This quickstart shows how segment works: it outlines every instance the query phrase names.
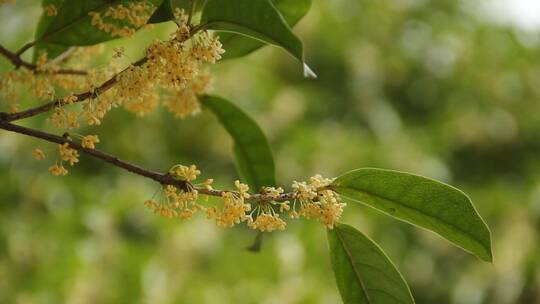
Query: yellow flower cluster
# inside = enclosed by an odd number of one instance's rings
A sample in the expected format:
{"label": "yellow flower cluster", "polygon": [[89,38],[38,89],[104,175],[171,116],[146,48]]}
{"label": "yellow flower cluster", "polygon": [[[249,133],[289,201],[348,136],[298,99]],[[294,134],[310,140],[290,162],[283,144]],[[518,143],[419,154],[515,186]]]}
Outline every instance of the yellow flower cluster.
{"label": "yellow flower cluster", "polygon": [[196,180],[197,176],[201,174],[200,169],[199,171],[195,165],[188,166],[178,165],[173,167],[170,172],[171,174],[175,174],[179,179],[190,182]]}
{"label": "yellow flower cluster", "polygon": [[[188,219],[192,217],[195,212],[202,210],[206,210],[206,208],[196,202],[198,198],[198,191],[192,188],[192,186],[188,183],[188,190],[183,190],[179,189],[172,185],[167,185],[162,187],[160,196],[165,197],[165,200],[160,200],[158,201],[153,199],[145,201],[145,206],[164,217],[171,218],[178,217],[182,219]],[[194,164],[188,167],[179,165],[172,168],[169,173],[170,174],[179,180],[192,181],[201,173]]]}
{"label": "yellow flower cluster", "polygon": [[[155,41],[146,50],[147,61],[140,66],[130,66],[116,77],[117,84],[105,92],[96,93],[93,97],[81,102],[82,109],[68,110],[64,107],[78,101],[76,95],[70,94],[60,99],[59,107],[52,112],[48,120],[56,127],[63,129],[76,129],[83,123],[90,125],[100,125],[106,114],[113,108],[120,106],[141,116],[145,116],[159,107],[161,98],[158,92],[164,92],[164,105],[175,117],[182,118],[200,112],[201,106],[197,97],[208,92],[212,86],[212,78],[209,72],[201,68],[203,64],[216,62],[224,51],[217,37],[212,37],[206,32],[200,32],[194,35],[193,40],[187,41],[191,36],[186,14],[181,10],[176,10],[175,14],[178,28],[169,41]],[[122,70],[113,63],[105,68],[87,70],[86,76],[57,73],[60,64],[75,69],[83,69],[88,61],[103,50],[102,46],[71,49],[71,55],[61,60],[49,60],[46,53],[41,53],[37,59],[35,71],[24,69],[8,72],[0,78],[0,97],[5,100],[10,112],[16,112],[18,108],[16,91],[20,91],[18,85],[28,86],[32,95],[40,99],[53,100],[58,92],[93,92],[103,83]],[[127,20],[132,24],[139,25],[145,21],[141,14],[149,9],[149,5],[143,0],[126,5],[114,7],[102,13],[105,17],[117,20]],[[115,48],[115,57],[123,56],[123,48]]]}
{"label": "yellow flower cluster", "polygon": [[[79,155],[77,150],[70,148],[68,143],[58,145],[60,160],[61,158],[60,164],[57,163],[53,165],[48,169],[50,173],[56,176],[64,176],[68,174],[68,170],[63,166],[63,162],[66,161],[72,166],[79,161]],[[34,151],[34,155],[35,157],[40,154],[39,152]],[[40,159],[44,159],[44,155],[40,155]]]}
{"label": "yellow flower cluster", "polygon": [[212,86],[212,79],[210,73],[200,68],[203,63],[215,63],[224,51],[221,47],[217,37],[213,38],[206,32],[196,34],[190,44],[185,40],[189,38],[189,27],[184,22],[188,21],[182,11],[177,11],[176,15],[179,27],[170,40],[166,41],[154,41],[146,50],[146,62],[141,66],[129,68],[118,77],[119,84],[115,89],[115,94],[118,98],[118,103],[122,104],[126,109],[135,113],[140,116],[144,116],[156,109],[159,105],[159,96],[156,90],[159,87],[165,89],[168,93],[166,108],[178,118],[183,118],[200,111],[200,105],[197,96],[208,92]]}
{"label": "yellow flower cluster", "polygon": [[248,227],[253,228],[251,229],[256,229],[262,232],[271,232],[275,230],[285,230],[286,224],[281,218],[280,220],[279,214],[263,213],[256,217],[254,221],[250,219],[248,222]]}
{"label": "yellow flower cluster", "polygon": [[[49,101],[53,100],[56,96],[56,91],[87,91],[94,87],[96,83],[101,83],[111,76],[111,71],[105,71],[97,73],[90,70],[90,75],[84,77],[80,75],[72,75],[55,73],[59,68],[58,64],[53,61],[49,61],[46,53],[42,52],[37,58],[35,71],[24,69],[20,69],[7,72],[0,77],[0,98],[6,102],[10,112],[15,112],[18,107],[17,100],[22,98],[16,92],[27,92],[36,98]],[[76,61],[72,62],[68,59],[61,63],[68,64],[72,68],[78,69],[82,68],[85,64],[100,48],[96,47],[86,47],[75,50],[72,56],[76,57]],[[76,96],[71,94],[61,100],[61,105],[70,104],[78,100]]]}
{"label": "yellow flower cluster", "polygon": [[[60,161],[59,163],[57,159],[55,164],[49,167],[49,172],[56,176],[64,176],[68,174],[68,170],[63,166],[64,162],[68,163],[72,166],[79,162],[79,154],[77,150],[70,147],[69,143],[58,144],[58,154]],[[81,146],[90,149],[94,149],[96,143],[99,143],[99,139],[97,135],[92,135],[82,136],[78,135],[81,139]],[[32,152],[33,157],[38,160],[43,160],[46,156],[44,152],[40,149],[34,149]]]}
{"label": "yellow flower cluster", "polygon": [[82,139],[81,146],[85,148],[91,149],[95,149],[95,144],[99,143],[100,141],[97,135],[86,135],[88,136],[83,136]]}
{"label": "yellow flower cluster", "polygon": [[9,107],[9,112],[16,112],[18,107],[17,102],[16,88],[16,84],[18,80],[18,76],[16,71],[11,71],[4,74],[0,79],[0,96],[2,100],[6,102]]}
{"label": "yellow flower cluster", "polygon": [[48,169],[50,173],[56,176],[64,176],[68,174],[68,170],[63,167],[63,165],[59,165],[57,164],[52,166]]}
{"label": "yellow flower cluster", "polygon": [[[316,219],[326,227],[332,229],[340,218],[346,204],[342,202],[338,194],[326,187],[331,184],[332,180],[318,175],[317,175],[310,178],[310,183],[302,182],[294,182],[292,186],[295,191],[295,198],[292,209],[289,214],[291,218],[296,218],[303,216],[309,219]],[[296,210],[297,202],[299,206],[299,211]]]}
{"label": "yellow flower cluster", "polygon": [[197,97],[198,96],[210,91],[212,87],[212,75],[207,71],[201,71],[185,88],[173,91],[166,102],[167,109],[176,117],[183,119],[190,115],[197,115],[201,110],[201,105]]}
{"label": "yellow flower cluster", "polygon": [[293,197],[293,203],[292,208],[289,201],[283,200],[284,190],[280,187],[264,187],[259,195],[266,199],[262,201],[256,201],[254,209],[248,200],[253,196],[249,192],[249,186],[235,180],[235,191],[218,191],[213,195],[220,195],[222,207],[205,207],[196,203],[198,196],[197,186],[204,185],[206,189],[211,189],[212,180],[208,180],[201,184],[191,184],[201,172],[193,165],[189,167],[178,165],[170,170],[169,174],[180,180],[187,182],[188,191],[179,191],[173,186],[165,186],[164,193],[167,200],[163,203],[153,200],[145,201],[146,206],[165,217],[179,217],[184,219],[189,218],[197,211],[203,210],[207,213],[207,218],[215,220],[217,225],[223,227],[230,227],[245,222],[249,228],[263,232],[268,232],[285,229],[287,223],[279,216],[287,211],[293,220],[302,216],[308,219],[316,219],[326,228],[332,229],[340,218],[345,204],[340,201],[339,195],[328,188],[332,180],[317,175],[311,178],[309,183],[303,182],[293,182],[294,191],[284,197]]}
{"label": "yellow flower cluster", "polygon": [[70,148],[68,143],[64,143],[59,145],[59,153],[62,160],[65,161],[69,162],[69,163],[72,167],[74,164],[79,162],[79,156],[78,151],[72,148]]}
{"label": "yellow flower cluster", "polygon": [[221,55],[225,52],[222,47],[222,45],[217,36],[213,37],[207,31],[203,31],[202,33],[194,37],[194,44],[191,51],[192,52],[192,56],[199,60],[199,61],[206,62],[213,64],[220,59],[221,59]]}
{"label": "yellow flower cluster", "polygon": [[46,15],[50,17],[51,16],[56,16],[58,13],[56,6],[53,4],[49,4],[51,5],[48,5],[43,8],[45,12]]}
{"label": "yellow flower cluster", "polygon": [[130,3],[126,6],[122,4],[110,7],[102,14],[98,12],[90,12],[89,14],[92,18],[91,22],[92,26],[96,27],[101,30],[110,34],[114,37],[127,37],[133,35],[137,29],[146,24],[147,21],[153,12],[155,8],[152,4],[146,1],[139,1]]}
{"label": "yellow flower cluster", "polygon": [[65,110],[64,108],[56,107],[51,115],[47,120],[50,123],[57,128],[62,129],[72,129],[80,127],[78,120],[78,112],[70,112]]}

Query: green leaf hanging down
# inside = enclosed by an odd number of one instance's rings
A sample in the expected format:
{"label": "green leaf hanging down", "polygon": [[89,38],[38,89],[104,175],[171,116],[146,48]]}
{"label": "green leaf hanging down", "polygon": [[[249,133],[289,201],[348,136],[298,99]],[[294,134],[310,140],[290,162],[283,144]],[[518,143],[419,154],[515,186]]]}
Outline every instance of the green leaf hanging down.
{"label": "green leaf hanging down", "polygon": [[[264,43],[254,39],[251,39],[242,35],[230,33],[220,33],[220,40],[223,44],[223,46],[226,51],[223,55],[222,60],[231,59],[247,55],[265,45]],[[305,15],[311,7],[311,0],[272,0],[275,6],[284,18],[288,25],[292,27],[298,23]]]}
{"label": "green leaf hanging down", "polygon": [[300,61],[304,66],[304,75],[307,77],[317,77],[305,63],[302,42],[293,32],[278,10],[270,0],[207,0],[202,12],[201,23],[200,29],[207,29],[241,34],[267,43],[282,47]]}
{"label": "green leaf hanging down", "polygon": [[[40,51],[47,51],[49,58],[53,58],[59,55],[71,46],[84,46],[91,45],[117,38],[106,32],[99,29],[91,24],[92,17],[88,13],[93,12],[104,13],[109,7],[113,7],[121,4],[127,5],[136,1],[130,0],[43,0],[42,6],[52,5],[56,6],[57,14],[53,16],[48,16],[45,11],[42,15],[37,27],[35,40],[36,42],[34,54],[34,61]],[[163,0],[149,0],[147,1],[158,8]]]}
{"label": "green leaf hanging down", "polygon": [[219,120],[234,140],[234,152],[238,170],[241,176],[249,185],[253,190],[258,191],[264,186],[276,186],[274,163],[272,153],[266,137],[257,123],[239,108],[230,102],[222,98],[213,96],[206,96],[202,98],[202,104],[208,108],[217,116]]}
{"label": "green leaf hanging down", "polygon": [[399,304],[415,303],[409,288],[403,277],[387,256],[375,242],[359,231],[349,225],[339,224],[331,230],[327,230],[330,252],[330,256],[337,283],[344,304]]}
{"label": "green leaf hanging down", "polygon": [[489,229],[474,207],[470,199],[461,191],[449,185],[427,178],[397,171],[369,168],[351,171],[337,178],[330,187],[338,193],[353,200],[363,203],[399,219],[435,232],[461,248],[476,255],[484,261],[492,262],[491,238]]}

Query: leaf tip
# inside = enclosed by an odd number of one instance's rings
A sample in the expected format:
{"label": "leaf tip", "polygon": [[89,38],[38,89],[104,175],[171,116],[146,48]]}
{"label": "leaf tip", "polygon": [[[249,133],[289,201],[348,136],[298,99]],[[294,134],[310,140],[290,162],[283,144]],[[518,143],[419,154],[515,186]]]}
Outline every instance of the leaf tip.
{"label": "leaf tip", "polygon": [[318,78],[318,77],[314,71],[305,63],[303,65],[303,69],[304,77],[307,78],[315,79]]}

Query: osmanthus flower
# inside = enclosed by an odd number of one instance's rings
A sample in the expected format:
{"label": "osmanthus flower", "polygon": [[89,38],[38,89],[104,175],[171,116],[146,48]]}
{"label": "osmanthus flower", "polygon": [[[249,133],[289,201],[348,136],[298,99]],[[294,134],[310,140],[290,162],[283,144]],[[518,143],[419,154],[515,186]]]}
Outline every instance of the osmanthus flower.
{"label": "osmanthus flower", "polygon": [[72,148],[70,148],[68,143],[66,143],[58,145],[59,151],[60,156],[63,161],[67,161],[72,167],[74,164],[79,162],[79,155],[78,151]]}
{"label": "osmanthus flower", "polygon": [[258,215],[254,221],[250,219],[248,222],[248,227],[253,228],[251,229],[256,229],[262,232],[271,232],[275,230],[285,230],[286,224],[279,216],[279,214],[261,213],[263,214]]}
{"label": "osmanthus flower", "polygon": [[196,177],[201,174],[201,171],[197,169],[198,168],[194,165],[188,166],[179,165],[174,167],[170,171],[182,180],[189,181],[187,182],[193,181],[198,178]]}
{"label": "osmanthus flower", "polygon": [[32,153],[33,157],[37,160],[43,160],[45,157],[45,153],[40,149],[36,149],[38,148],[34,149]]}
{"label": "osmanthus flower", "polygon": [[216,218],[216,222],[218,226],[225,227],[231,227],[244,221],[248,219],[246,213],[251,210],[251,204],[245,203],[244,196],[238,194],[234,192],[222,192],[222,200],[223,206],[221,210],[217,210]]}
{"label": "osmanthus flower", "polygon": [[[219,227],[232,227],[238,224],[245,222],[248,227],[263,232],[268,232],[286,229],[286,222],[280,217],[287,211],[292,219],[303,217],[307,219],[316,219],[326,228],[332,229],[341,216],[345,204],[341,202],[339,195],[327,187],[333,180],[317,175],[311,178],[309,183],[303,182],[293,182],[293,193],[284,194],[284,189],[280,187],[263,187],[253,203],[249,203],[254,194],[249,192],[249,186],[238,180],[234,181],[235,191],[218,191],[213,193],[220,195],[220,203],[216,206],[205,207],[197,203],[198,193],[200,189],[214,190],[210,185],[214,180],[208,179],[202,183],[196,184],[192,183],[201,173],[194,165],[189,166],[177,165],[171,169],[169,173],[179,179],[187,182],[187,190],[180,190],[171,185],[163,186],[162,191],[165,197],[165,201],[148,200],[144,204],[155,212],[169,218],[176,217],[183,219],[190,219],[197,211],[204,210],[207,218],[215,221]],[[293,197],[293,204],[285,198]]]}
{"label": "osmanthus flower", "polygon": [[[144,116],[154,111],[160,104],[159,90],[165,89],[168,93],[165,103],[168,109],[175,117],[182,118],[199,113],[202,108],[197,96],[210,92],[212,85],[212,76],[207,70],[202,68],[204,64],[213,63],[220,59],[224,51],[218,37],[203,31],[191,34],[187,14],[182,10],[176,9],[174,15],[178,27],[169,40],[163,41],[158,40],[149,45],[145,51],[146,61],[141,65],[122,68],[114,64],[96,69],[86,69],[85,66],[91,57],[103,51],[103,46],[76,48],[74,52],[77,61],[68,58],[60,63],[87,70],[85,76],[54,73],[60,69],[58,60],[49,60],[46,52],[41,52],[37,57],[35,70],[23,69],[8,73],[0,82],[0,91],[7,100],[16,100],[15,87],[17,83],[30,86],[30,94],[38,98],[49,100],[57,98],[58,103],[47,120],[55,127],[64,130],[77,129],[83,124],[99,126],[107,113],[113,108],[121,106],[139,116]],[[148,1],[136,1],[127,5],[123,4],[111,7],[103,12],[91,12],[92,24],[102,30],[118,36],[130,35],[134,29],[144,25],[154,8]],[[63,147],[60,156],[72,165],[78,161],[78,155]],[[82,147],[93,149],[99,141],[98,137],[87,136],[82,139]],[[96,89],[114,76],[116,84],[104,92]],[[80,101],[74,92],[86,92],[93,94],[90,98]],[[115,58],[123,56],[124,47],[113,48]],[[55,6],[44,8],[49,15],[54,14]],[[76,102],[81,102],[82,108],[67,109]],[[71,92],[63,97],[56,96],[57,92]],[[127,22],[129,26],[119,27],[120,21]],[[12,110],[16,111],[18,105],[12,104]],[[63,173],[63,170],[55,169],[54,172]],[[188,181],[197,176],[186,177]],[[205,187],[212,188],[209,183]]]}
{"label": "osmanthus flower", "polygon": [[[96,27],[101,30],[117,37],[127,37],[133,35],[138,28],[146,24],[148,20],[155,8],[152,4],[146,1],[135,1],[125,5],[121,4],[109,7],[104,13],[96,12],[90,12],[88,15],[92,17],[91,22],[92,26]],[[124,24],[120,23],[122,20]]]}
{"label": "osmanthus flower", "polygon": [[120,58],[124,56],[125,48],[123,47],[116,47],[118,48],[113,48],[114,54],[113,53],[113,58]]}
{"label": "osmanthus flower", "polygon": [[50,173],[56,176],[64,176],[68,174],[68,170],[66,169],[61,165],[59,165],[57,164],[52,166],[48,169]]}
{"label": "osmanthus flower", "polygon": [[95,144],[99,143],[100,141],[98,136],[96,135],[87,135],[82,138],[81,146],[85,148],[94,149],[95,149]]}

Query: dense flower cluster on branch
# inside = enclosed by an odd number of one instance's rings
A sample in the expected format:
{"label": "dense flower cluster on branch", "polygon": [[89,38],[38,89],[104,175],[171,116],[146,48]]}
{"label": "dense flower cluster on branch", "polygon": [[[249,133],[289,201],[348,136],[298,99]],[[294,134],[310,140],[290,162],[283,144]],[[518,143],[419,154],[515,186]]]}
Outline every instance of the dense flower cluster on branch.
{"label": "dense flower cluster on branch", "polygon": [[[153,41],[145,50],[144,58],[124,68],[114,63],[95,69],[87,69],[89,58],[104,51],[102,45],[83,48],[72,48],[56,58],[48,58],[47,53],[40,53],[35,63],[26,62],[20,58],[20,52],[11,52],[0,46],[0,53],[15,65],[16,69],[5,74],[0,81],[0,98],[11,113],[0,113],[0,128],[49,141],[57,145],[57,152],[53,153],[55,161],[49,168],[51,175],[62,176],[68,174],[67,166],[73,166],[79,162],[80,153],[87,154],[139,175],[153,179],[161,184],[159,192],[143,204],[157,214],[169,218],[189,219],[199,212],[222,227],[231,227],[243,223],[252,229],[267,232],[286,229],[285,218],[296,219],[302,217],[319,221],[325,227],[332,229],[339,219],[345,205],[329,186],[333,180],[316,175],[307,182],[293,182],[291,192],[286,192],[280,187],[263,187],[259,193],[251,192],[248,185],[237,180],[234,184],[234,190],[217,190],[212,187],[213,179],[196,182],[201,173],[195,165],[188,166],[176,165],[165,174],[149,171],[97,150],[96,145],[101,141],[97,135],[80,135],[72,131],[84,125],[99,125],[110,110],[120,106],[140,116],[145,116],[162,105],[176,117],[183,118],[197,113],[202,109],[198,97],[212,89],[212,75],[203,65],[216,63],[224,52],[218,37],[206,31],[192,32],[192,25],[188,23],[190,19],[182,10],[176,10],[174,15],[177,28],[167,41]],[[130,36],[137,29],[145,25],[154,7],[145,1],[137,1],[129,4],[113,6],[102,12],[90,12],[93,26],[114,36]],[[51,125],[65,132],[63,137],[15,125],[11,121],[51,111],[47,120]],[[20,88],[29,88],[28,93],[35,98],[49,103],[35,108],[19,112]],[[45,160],[49,156],[42,149],[36,149],[31,153],[36,160]],[[45,15],[52,17],[59,13],[54,5],[44,6]],[[123,47],[113,48],[113,60],[125,56]],[[217,202],[207,200],[210,196],[218,198]],[[28,49],[34,43],[28,43],[22,50]]]}
{"label": "dense flower cluster on branch", "polygon": [[214,180],[207,180],[199,184],[193,184],[200,172],[193,164],[189,167],[177,165],[168,173],[176,178],[188,182],[188,189],[179,189],[170,185],[162,186],[157,199],[153,198],[144,202],[147,207],[156,213],[168,218],[190,219],[197,211],[205,212],[208,219],[214,220],[219,227],[231,227],[244,222],[252,229],[267,232],[285,229],[286,223],[280,216],[286,212],[292,220],[302,217],[318,220],[324,227],[332,229],[340,218],[346,204],[342,202],[338,194],[328,188],[332,180],[318,175],[311,177],[310,182],[294,182],[292,186],[293,192],[283,196],[284,190],[280,187],[264,187],[259,195],[263,196],[266,200],[253,202],[249,199],[254,195],[249,192],[249,186],[237,180],[234,184],[236,189],[232,191],[217,191],[212,194],[219,197],[220,203],[216,206],[207,207],[196,202],[200,194],[205,190],[212,190],[211,184]]}

